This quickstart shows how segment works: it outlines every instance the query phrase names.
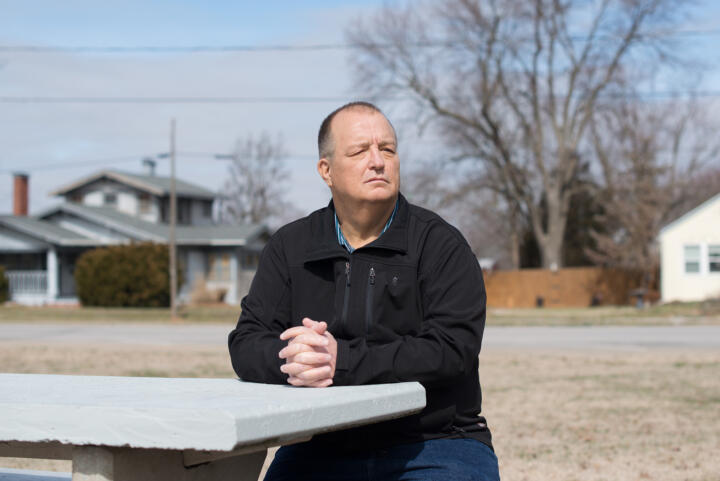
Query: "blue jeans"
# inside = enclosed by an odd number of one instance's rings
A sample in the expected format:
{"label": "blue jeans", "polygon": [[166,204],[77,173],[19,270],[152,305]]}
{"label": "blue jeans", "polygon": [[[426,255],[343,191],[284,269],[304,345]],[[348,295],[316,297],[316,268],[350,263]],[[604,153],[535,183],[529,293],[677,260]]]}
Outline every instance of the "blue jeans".
{"label": "blue jeans", "polygon": [[412,480],[455,481],[499,481],[498,461],[493,451],[486,445],[473,439],[437,439],[422,442],[400,445],[385,449],[349,454],[331,454],[318,452],[318,447],[305,443],[281,447],[278,451],[265,477],[265,481],[284,481],[288,480],[307,481],[408,481]]}

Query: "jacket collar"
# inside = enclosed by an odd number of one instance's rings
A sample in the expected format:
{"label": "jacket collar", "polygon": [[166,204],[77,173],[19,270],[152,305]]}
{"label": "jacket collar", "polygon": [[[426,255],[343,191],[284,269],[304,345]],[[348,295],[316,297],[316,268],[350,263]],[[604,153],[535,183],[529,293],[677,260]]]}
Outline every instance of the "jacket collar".
{"label": "jacket collar", "polygon": [[[335,209],[332,199],[328,206],[320,212],[319,219],[311,223],[311,243],[305,254],[304,262],[309,262],[324,259],[341,257],[346,258],[350,255],[338,242],[334,226]],[[389,228],[377,239],[369,244],[358,249],[354,252],[362,252],[367,249],[376,248],[396,251],[405,254],[407,250],[407,229],[409,217],[409,205],[403,195],[399,193],[397,212]]]}

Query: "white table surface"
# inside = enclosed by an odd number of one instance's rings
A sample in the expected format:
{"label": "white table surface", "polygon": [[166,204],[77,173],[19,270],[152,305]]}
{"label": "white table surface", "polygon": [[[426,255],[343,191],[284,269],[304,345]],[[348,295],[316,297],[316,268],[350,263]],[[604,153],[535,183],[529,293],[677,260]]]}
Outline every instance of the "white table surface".
{"label": "white table surface", "polygon": [[233,379],[154,378],[25,374],[0,374],[0,441],[36,443],[58,442],[62,444],[181,450],[229,451],[246,446],[272,444],[272,440],[302,439],[316,433],[398,417],[421,410],[425,405],[425,391],[419,383],[404,383],[315,389],[286,386],[248,383]]}

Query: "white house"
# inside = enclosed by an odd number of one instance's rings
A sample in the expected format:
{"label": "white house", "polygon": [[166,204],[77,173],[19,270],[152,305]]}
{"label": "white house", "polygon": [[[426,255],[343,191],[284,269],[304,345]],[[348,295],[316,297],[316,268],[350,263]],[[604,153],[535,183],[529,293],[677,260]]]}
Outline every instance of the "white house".
{"label": "white house", "polygon": [[[10,286],[11,301],[27,304],[67,303],[77,302],[74,279],[75,262],[83,252],[96,247],[137,242],[167,243],[169,238],[169,178],[156,176],[151,163],[150,171],[143,175],[108,170],[102,171],[56,190],[54,194],[63,197],[64,203],[31,217],[27,215],[27,175],[15,174],[14,214],[0,216],[0,264],[5,267]],[[214,192],[177,179],[176,188],[178,210],[176,234],[178,261],[184,273],[185,281],[178,292],[180,301],[189,300],[193,287],[201,280],[209,290],[226,291],[225,302],[236,305],[247,290],[254,274],[260,252],[269,237],[268,228],[262,224],[222,225],[214,223],[212,215]]]}
{"label": "white house", "polygon": [[698,301],[710,298],[720,298],[720,193],[663,228],[659,235],[661,259],[661,296],[663,302],[682,301]]}

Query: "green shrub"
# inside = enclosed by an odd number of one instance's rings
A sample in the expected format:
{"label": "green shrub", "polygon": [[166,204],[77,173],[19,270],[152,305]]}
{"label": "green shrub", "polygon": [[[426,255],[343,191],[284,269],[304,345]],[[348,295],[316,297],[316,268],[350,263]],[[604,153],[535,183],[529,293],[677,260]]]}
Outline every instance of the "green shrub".
{"label": "green shrub", "polygon": [[[170,305],[169,274],[169,252],[168,245],[144,243],[137,244],[107,247],[87,251],[78,258],[75,270],[75,279],[78,298],[83,305],[90,306],[121,307],[166,307]],[[178,277],[178,285],[182,284],[180,271]]]}
{"label": "green shrub", "polygon": [[5,275],[5,268],[2,266],[0,266],[0,304],[1,304],[7,301],[9,297],[9,282]]}

